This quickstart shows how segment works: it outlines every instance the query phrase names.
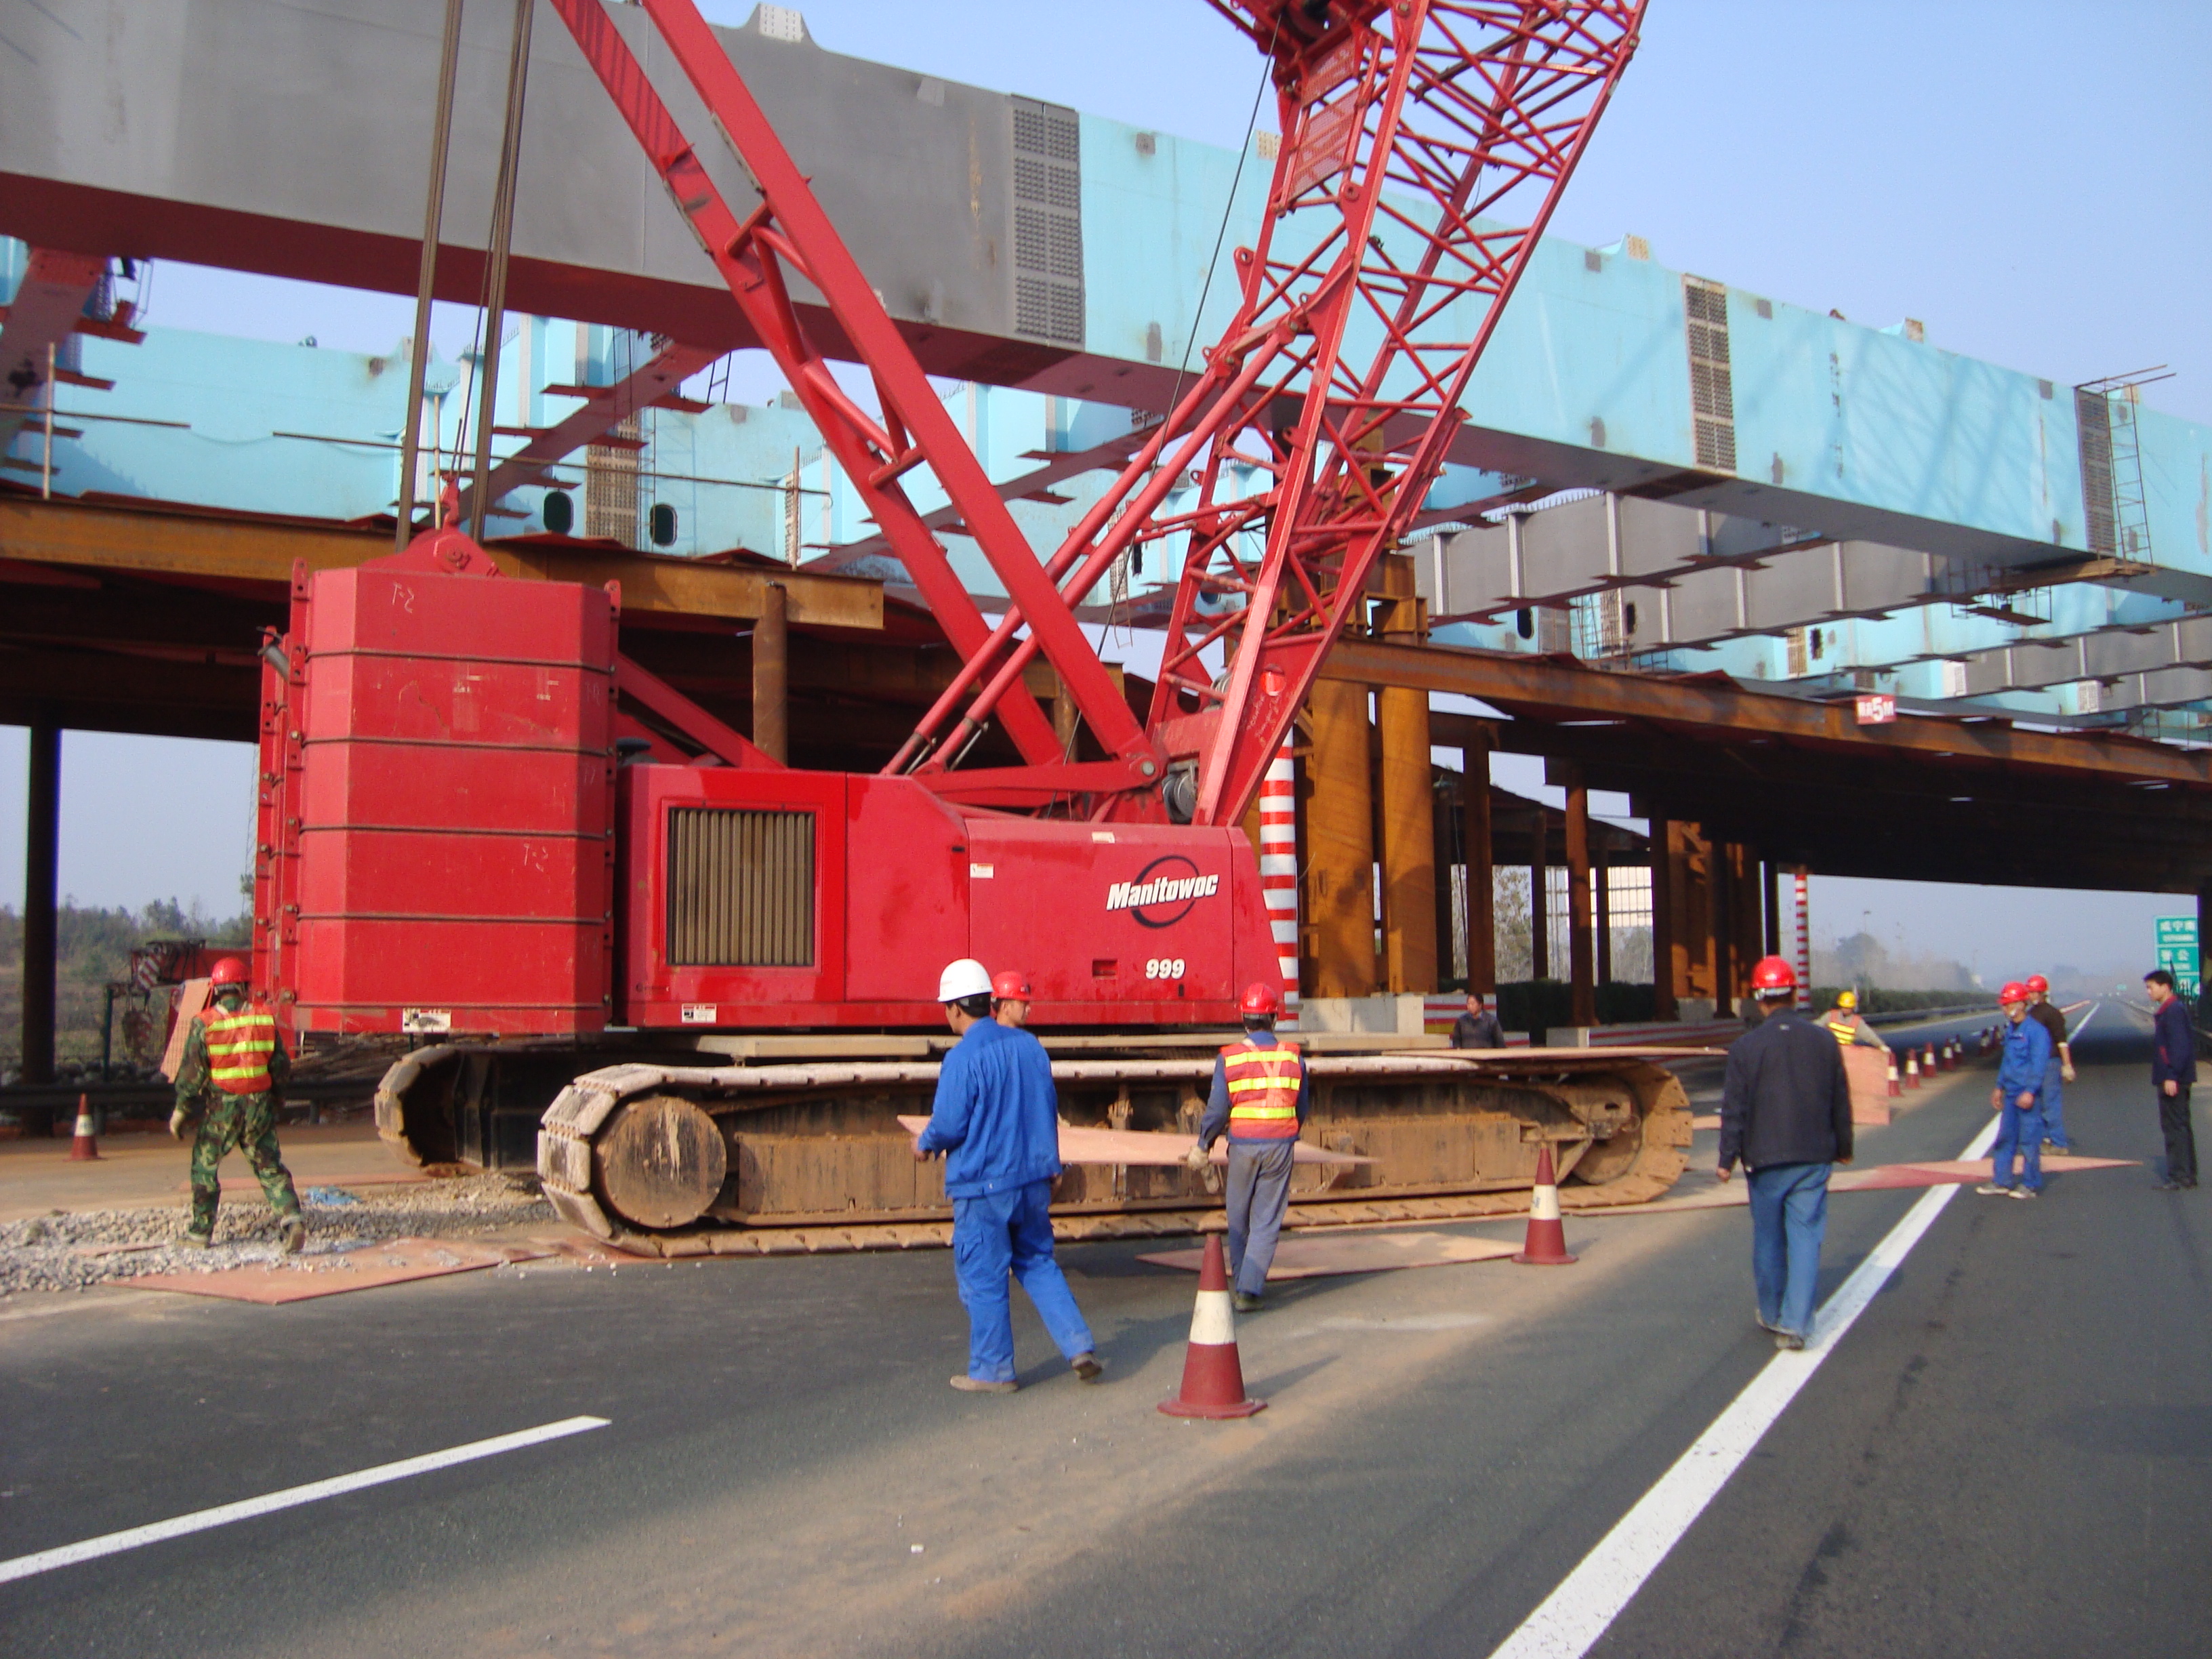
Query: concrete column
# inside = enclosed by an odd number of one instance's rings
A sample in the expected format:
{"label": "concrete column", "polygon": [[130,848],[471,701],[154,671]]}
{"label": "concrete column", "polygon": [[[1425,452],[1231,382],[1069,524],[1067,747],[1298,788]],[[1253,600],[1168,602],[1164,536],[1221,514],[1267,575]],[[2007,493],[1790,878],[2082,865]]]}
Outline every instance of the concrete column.
{"label": "concrete column", "polygon": [[1566,790],[1565,830],[1568,899],[1570,982],[1571,995],[1571,1024],[1586,1028],[1595,1024],[1588,791],[1578,768],[1572,772]]}
{"label": "concrete column", "polygon": [[1611,982],[1614,975],[1611,931],[1608,854],[1601,848],[1592,851],[1592,890],[1594,904],[1594,933],[1595,946],[1595,981],[1600,987]]}
{"label": "concrete column", "polygon": [[788,665],[787,591],[781,583],[769,583],[765,586],[763,615],[757,620],[752,636],[753,743],[780,764],[788,764]]}
{"label": "concrete column", "polygon": [[1672,854],[1673,825],[1664,817],[1649,818],[1653,935],[1654,1018],[1663,1021],[1679,1018],[1674,907],[1675,883]]}
{"label": "concrete column", "polygon": [[1376,693],[1381,752],[1383,963],[1387,989],[1392,993],[1430,993],[1437,988],[1435,827],[1427,692],[1385,687]]}
{"label": "concrete column", "polygon": [[56,1025],[57,910],[61,727],[42,713],[31,725],[27,774],[22,978],[21,999],[22,1082],[33,1085],[50,1084],[53,1080]]}
{"label": "concrete column", "polygon": [[1313,927],[1316,975],[1312,994],[1323,997],[1362,997],[1376,990],[1374,926],[1372,807],[1370,791],[1368,692],[1364,686],[1320,679],[1308,696],[1312,732],[1307,811],[1307,882],[1305,909]]}
{"label": "concrete column", "polygon": [[1532,979],[1541,980],[1550,977],[1550,947],[1548,928],[1548,809],[1539,804],[1533,808],[1530,898],[1532,959]]}
{"label": "concrete column", "polygon": [[1492,878],[1493,864],[1488,745],[1468,744],[1462,748],[1462,806],[1466,867],[1465,923],[1468,942],[1468,990],[1490,995],[1496,991],[1496,955]]}

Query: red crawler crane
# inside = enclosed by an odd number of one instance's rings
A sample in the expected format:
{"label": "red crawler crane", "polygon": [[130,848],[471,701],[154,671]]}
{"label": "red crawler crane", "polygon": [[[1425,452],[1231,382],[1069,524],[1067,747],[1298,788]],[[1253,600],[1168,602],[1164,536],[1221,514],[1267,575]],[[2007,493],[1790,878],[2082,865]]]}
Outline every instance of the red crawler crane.
{"label": "red crawler crane", "polygon": [[[558,878],[575,893],[534,993],[500,976],[496,908],[460,894],[440,953],[457,986],[416,1027],[508,1033],[776,1028],[792,1036],[722,1042],[757,1064],[710,1069],[632,1061],[575,1080],[545,1113],[536,1145],[547,1192],[580,1225],[673,1249],[756,1248],[772,1228],[933,1222],[943,1206],[891,1119],[934,1078],[917,1039],[815,1039],[797,1034],[933,1025],[935,972],[951,956],[1023,961],[1041,1025],[1112,1031],[1057,1061],[1065,1115],[1126,1129],[1194,1127],[1212,1039],[1188,1028],[1229,1024],[1243,983],[1275,975],[1276,951],[1239,821],[1379,555],[1395,544],[1447,458],[1462,393],[1636,43],[1642,0],[1213,0],[1269,57],[1283,133],[1256,246],[1237,251],[1235,314],[1184,394],[1062,544],[1042,560],[1027,542],[732,62],[689,0],[642,0],[675,62],[757,185],[759,205],[741,216],[721,195],[601,0],[551,0],[738,302],[962,657],[963,667],[883,773],[867,778],[782,769],[619,657],[605,599],[498,599],[458,532],[431,532],[382,567],[322,576],[273,659],[264,772],[309,819],[299,870],[268,890],[303,895],[289,959],[295,1024],[390,1030],[396,939],[349,951],[343,929],[388,925],[361,794],[318,810],[301,745],[350,744],[345,780],[382,799],[410,774],[368,720],[416,719],[380,663],[433,656],[418,617],[456,606],[478,619],[440,637],[504,640],[496,664],[532,665],[586,767]],[[1688,1135],[1681,1091],[1656,1066],[1613,1055],[1470,1063],[1370,1048],[1317,1062],[1323,1139],[1358,1155],[1364,1212],[1390,1198],[1413,1213],[1474,1213],[1518,1201],[1543,1145],[1602,1202],[1634,1201],[1672,1183]],[[438,1048],[401,1064],[379,1096],[382,1127],[422,1157],[497,1157],[489,1116],[538,1124],[523,1064],[481,1049]],[[1134,717],[1074,615],[1116,561],[1157,542],[1182,562],[1163,668],[1147,720]],[[1167,1227],[1200,1195],[1179,1163],[1121,1146],[1110,1184],[1073,1169],[1056,1200],[1075,1225]],[[1004,618],[987,623],[901,482],[926,465],[1010,596]],[[790,299],[795,280],[814,288],[874,385],[880,416],[846,395]],[[1072,762],[1022,678],[1042,650],[1106,758]],[[492,691],[454,704],[424,766],[448,765],[507,671],[468,669]],[[963,754],[995,717],[1023,763],[963,770]],[[362,875],[334,922],[307,854]],[[684,764],[621,703],[637,702],[717,764]],[[616,733],[652,742],[651,761],[587,775]],[[608,844],[606,927],[595,926],[593,844]],[[314,673],[351,696],[318,717]],[[532,635],[569,642],[532,657]]]}

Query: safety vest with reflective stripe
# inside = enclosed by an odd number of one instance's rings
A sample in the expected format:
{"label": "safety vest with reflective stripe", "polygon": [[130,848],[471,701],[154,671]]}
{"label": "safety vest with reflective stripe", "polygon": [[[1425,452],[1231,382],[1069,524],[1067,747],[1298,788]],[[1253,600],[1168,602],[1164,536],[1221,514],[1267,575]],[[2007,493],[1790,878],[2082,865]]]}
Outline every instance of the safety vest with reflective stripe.
{"label": "safety vest with reflective stripe", "polygon": [[1295,1139],[1298,1134],[1297,1103],[1303,1070],[1295,1044],[1281,1043],[1267,1048],[1241,1042],[1220,1049],[1230,1104],[1228,1133],[1237,1139]]}
{"label": "safety vest with reflective stripe", "polygon": [[1858,1027],[1856,1017],[1844,1016],[1839,1020],[1838,1017],[1832,1015],[1820,1022],[1844,1048],[1852,1046],[1857,1039]]}
{"label": "safety vest with reflective stripe", "polygon": [[268,1063],[277,1041],[275,1020],[266,1011],[249,1008],[233,1012],[210,1012],[201,1016],[207,1048],[210,1080],[224,1093],[241,1095],[265,1092],[273,1086]]}

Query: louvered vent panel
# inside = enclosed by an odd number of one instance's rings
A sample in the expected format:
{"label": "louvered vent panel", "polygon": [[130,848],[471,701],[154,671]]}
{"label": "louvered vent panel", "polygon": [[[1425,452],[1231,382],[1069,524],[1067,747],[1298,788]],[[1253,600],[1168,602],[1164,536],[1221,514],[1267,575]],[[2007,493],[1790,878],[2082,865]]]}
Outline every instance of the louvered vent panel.
{"label": "louvered vent panel", "polygon": [[669,814],[667,960],[676,966],[803,967],[813,963],[815,816],[809,812],[678,807]]}
{"label": "louvered vent panel", "polygon": [[2075,392],[2079,453],[2087,542],[2092,553],[2112,557],[2117,550],[2112,433],[2111,411],[2106,398],[2099,392],[2078,387]]}
{"label": "louvered vent panel", "polygon": [[1012,267],[1017,334],[1079,347],[1085,342],[1079,120],[1073,110],[1018,98],[1012,100],[1014,152]]}
{"label": "louvered vent panel", "polygon": [[1693,277],[1684,277],[1684,293],[1696,458],[1698,466],[1732,472],[1736,465],[1726,288]]}

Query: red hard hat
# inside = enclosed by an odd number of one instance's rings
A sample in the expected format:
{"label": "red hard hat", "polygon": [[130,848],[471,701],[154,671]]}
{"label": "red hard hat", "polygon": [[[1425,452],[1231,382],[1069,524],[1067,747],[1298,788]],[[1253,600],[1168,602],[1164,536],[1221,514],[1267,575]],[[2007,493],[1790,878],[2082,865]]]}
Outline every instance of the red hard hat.
{"label": "red hard hat", "polygon": [[2025,988],[2030,993],[2040,994],[2047,994],[2051,986],[2046,977],[2039,974],[2031,975],[2025,982]]}
{"label": "red hard hat", "polygon": [[1787,959],[1779,956],[1767,956],[1759,959],[1752,970],[1751,983],[1754,991],[1795,989],[1798,983],[1794,968]]}
{"label": "red hard hat", "polygon": [[1283,1006],[1281,992],[1278,987],[1264,981],[1259,981],[1248,986],[1242,996],[1240,1008],[1244,1016],[1276,1016],[1280,1014]]}
{"label": "red hard hat", "polygon": [[2025,1002],[2028,1000],[2029,993],[2027,987],[2020,982],[2013,981],[2005,983],[1999,994],[2000,1005],[2008,1005],[2017,1002]]}
{"label": "red hard hat", "polygon": [[210,975],[212,988],[229,986],[244,987],[250,983],[250,973],[246,962],[234,956],[227,956],[218,959],[213,963]]}
{"label": "red hard hat", "polygon": [[1001,1000],[1018,1000],[1026,1001],[1032,998],[1032,988],[1025,975],[1018,970],[1001,970],[993,977],[991,993],[994,997]]}

